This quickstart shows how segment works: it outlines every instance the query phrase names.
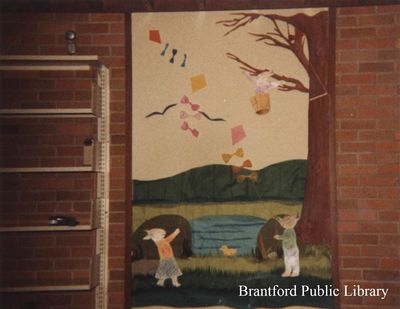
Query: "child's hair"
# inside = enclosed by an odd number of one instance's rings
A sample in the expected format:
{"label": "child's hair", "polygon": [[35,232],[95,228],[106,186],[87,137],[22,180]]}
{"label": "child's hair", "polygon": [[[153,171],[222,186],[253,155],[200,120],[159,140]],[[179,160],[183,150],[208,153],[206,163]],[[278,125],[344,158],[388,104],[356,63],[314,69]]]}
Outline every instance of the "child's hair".
{"label": "child's hair", "polygon": [[142,239],[147,240],[149,240],[154,238],[154,236],[159,236],[160,238],[164,238],[166,234],[166,231],[164,229],[158,228],[154,228],[149,230],[143,230],[148,234]]}

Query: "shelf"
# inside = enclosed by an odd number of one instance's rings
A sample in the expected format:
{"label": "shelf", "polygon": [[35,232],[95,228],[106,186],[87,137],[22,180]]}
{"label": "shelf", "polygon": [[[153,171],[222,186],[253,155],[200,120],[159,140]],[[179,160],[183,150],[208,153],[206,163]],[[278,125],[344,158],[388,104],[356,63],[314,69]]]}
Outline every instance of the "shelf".
{"label": "shelf", "polygon": [[0,55],[0,61],[65,61],[67,62],[82,61],[86,62],[91,61],[98,61],[99,57],[96,55]]}
{"label": "shelf", "polygon": [[0,227],[0,233],[26,232],[47,232],[70,231],[90,231],[95,230],[99,227],[100,223],[100,216],[98,210],[102,208],[105,202],[102,198],[97,198],[95,202],[92,203],[91,209],[91,213],[90,224],[83,225],[69,226],[18,226]]}
{"label": "shelf", "polygon": [[[98,56],[87,55],[83,56],[73,55],[0,55],[0,71],[17,71],[16,77],[27,75],[33,78],[46,74],[31,71],[88,71],[92,80],[91,87],[87,87],[91,92],[91,101],[79,106],[89,108],[73,108],[73,105],[66,106],[70,108],[57,108],[58,102],[48,102],[43,106],[39,99],[36,105],[29,105],[30,108],[17,108],[22,105],[16,98],[14,103],[12,100],[0,110],[0,118],[91,118],[95,118],[97,123],[96,137],[91,137],[95,140],[94,148],[84,148],[83,161],[79,161],[82,166],[30,167],[8,167],[0,168],[0,173],[75,173],[84,172],[95,173],[96,188],[94,192],[96,199],[92,203],[89,223],[84,225],[70,226],[16,226],[0,227],[0,233],[23,233],[36,232],[50,233],[65,232],[94,231],[96,240],[94,245],[96,254],[90,258],[90,269],[88,277],[82,284],[70,280],[64,281],[39,282],[35,281],[27,283],[23,286],[8,286],[0,287],[0,293],[63,291],[85,291],[96,289],[95,306],[101,308],[106,301],[109,245],[108,235],[109,227],[109,183],[110,119],[109,108],[110,92],[109,69],[100,61]],[[53,107],[55,108],[31,108],[36,106]],[[12,238],[17,236],[14,234],[10,234]],[[56,74],[48,74],[52,76],[59,76]],[[28,75],[24,71],[30,71]],[[44,225],[48,222],[43,220]],[[12,121],[7,119],[7,123]]]}
{"label": "shelf", "polygon": [[95,171],[94,167],[90,166],[83,166],[81,167],[32,167],[10,168],[0,168],[0,173],[54,173],[61,172],[59,173],[80,172],[93,172]]}
{"label": "shelf", "polygon": [[90,268],[91,270],[90,272],[89,283],[85,284],[77,285],[56,285],[50,286],[52,285],[41,286],[37,285],[31,286],[24,286],[4,287],[0,287],[0,293],[25,292],[34,292],[57,291],[86,291],[91,290],[95,288],[99,285],[99,280],[100,264],[101,258],[100,254],[98,254],[91,258]]}
{"label": "shelf", "polygon": [[0,227],[0,231],[1,233],[8,232],[38,232],[59,231],[88,231],[96,229],[96,227],[91,225],[78,225],[76,226],[23,226],[15,227],[17,226],[7,227]]}
{"label": "shelf", "polygon": [[0,109],[0,117],[26,118],[42,117],[61,118],[65,117],[84,118],[95,118],[96,116],[91,108],[77,108],[75,109],[71,108],[59,109],[54,108],[50,109],[37,109],[34,108],[30,109]]}
{"label": "shelf", "polygon": [[57,56],[51,55],[41,55],[37,56],[25,55],[0,55],[0,70],[6,71],[10,70],[17,71],[44,70],[50,71],[81,70],[90,70],[94,66],[99,66],[99,60],[98,56],[88,55],[84,56],[68,55],[61,55]]}
{"label": "shelf", "polygon": [[30,286],[12,287],[8,287],[0,288],[0,292],[9,292],[7,293],[16,292],[35,292],[56,291],[86,291],[95,288],[95,286],[92,286],[88,284],[89,285],[71,285],[49,286]]}

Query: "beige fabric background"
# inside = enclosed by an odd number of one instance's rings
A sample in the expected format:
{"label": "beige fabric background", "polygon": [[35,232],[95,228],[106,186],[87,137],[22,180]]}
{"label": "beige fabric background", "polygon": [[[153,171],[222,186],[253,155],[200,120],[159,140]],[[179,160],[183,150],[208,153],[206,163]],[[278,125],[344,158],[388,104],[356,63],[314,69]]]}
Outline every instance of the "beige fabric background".
{"label": "beige fabric background", "polygon": [[[307,158],[308,104],[308,95],[297,91],[282,92],[275,89],[270,91],[271,103],[271,111],[264,115],[256,115],[248,100],[255,94],[255,87],[245,76],[238,63],[225,57],[227,52],[231,52],[253,66],[261,69],[268,68],[279,74],[297,78],[308,87],[308,76],[294,55],[290,51],[258,42],[249,33],[265,33],[273,30],[273,23],[266,19],[260,19],[224,37],[229,28],[216,24],[218,20],[232,19],[231,12],[181,12],[177,13],[136,13],[132,15],[133,53],[133,168],[132,175],[134,179],[146,180],[157,179],[171,176],[195,167],[211,164],[224,164],[220,155],[225,152],[233,152],[239,147],[243,147],[245,155],[243,159],[235,158],[229,163],[239,165],[245,159],[251,159],[254,169],[259,169],[272,164],[286,160]],[[200,132],[199,138],[195,138],[188,132],[180,129],[182,121],[178,116],[181,110],[193,113],[186,105],[179,104],[164,115],[145,118],[146,115],[154,111],[161,111],[169,104],[178,103],[183,95],[187,95],[192,101],[201,105],[200,109],[212,117],[224,118],[227,122],[211,122],[204,118],[199,121],[189,119],[190,124]],[[231,140],[231,128],[242,124],[248,136],[233,147]],[[190,78],[199,74],[204,74],[208,85],[192,94]],[[283,15],[294,15],[301,12],[311,15],[318,13],[319,9],[300,10],[258,11]],[[161,44],[149,41],[149,30],[160,30]],[[175,64],[169,64],[172,47],[178,50]],[[187,54],[186,68],[179,67],[183,60],[183,53]],[[169,47],[164,58],[160,54],[167,42]]]}

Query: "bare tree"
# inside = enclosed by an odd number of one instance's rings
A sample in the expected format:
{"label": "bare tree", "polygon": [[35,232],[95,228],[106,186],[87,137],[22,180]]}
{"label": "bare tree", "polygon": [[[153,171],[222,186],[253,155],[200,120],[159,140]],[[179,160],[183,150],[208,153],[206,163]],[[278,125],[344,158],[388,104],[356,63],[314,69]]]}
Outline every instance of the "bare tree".
{"label": "bare tree", "polygon": [[[313,16],[302,14],[291,16],[282,16],[274,14],[244,13],[232,13],[232,19],[222,20],[216,23],[230,29],[224,35],[228,35],[248,25],[258,19],[265,18],[272,22],[274,30],[261,34],[249,33],[249,35],[254,36],[258,42],[262,42],[267,45],[288,50],[296,57],[309,76],[309,89],[298,79],[273,72],[269,68],[260,69],[251,65],[232,53],[227,53],[227,57],[239,63],[240,67],[251,75],[256,76],[265,72],[273,73],[270,77],[284,82],[278,89],[282,91],[297,91],[309,94],[309,126],[308,143],[309,149],[307,161],[307,181],[302,216],[297,228],[299,239],[304,243],[322,243],[330,240],[329,177],[329,110],[330,98],[327,90],[328,78],[329,49],[328,42],[328,12],[321,12]],[[308,58],[306,53],[308,47]]]}

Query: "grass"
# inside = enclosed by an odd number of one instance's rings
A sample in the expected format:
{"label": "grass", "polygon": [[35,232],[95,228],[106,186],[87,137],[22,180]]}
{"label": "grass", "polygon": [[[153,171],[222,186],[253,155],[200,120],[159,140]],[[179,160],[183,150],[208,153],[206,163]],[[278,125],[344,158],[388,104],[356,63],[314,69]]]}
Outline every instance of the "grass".
{"label": "grass", "polygon": [[[223,272],[234,274],[239,273],[278,272],[283,270],[284,268],[283,258],[279,259],[262,261],[258,261],[253,257],[236,257],[214,256],[202,256],[198,257],[191,257],[187,259],[178,259],[177,261],[180,267],[184,271],[198,271]],[[313,245],[311,246],[307,246],[302,250],[300,260],[301,270],[301,274],[326,279],[331,279],[331,261],[329,249],[327,246],[321,246]]]}
{"label": "grass", "polygon": [[134,278],[132,289],[132,304],[134,307],[157,306],[186,307],[224,306],[243,309],[262,307],[275,308],[290,306],[306,306],[328,308],[332,308],[333,304],[333,297],[316,297],[302,296],[296,297],[292,296],[282,297],[277,296],[261,297],[239,297],[238,294],[239,285],[245,285],[250,288],[265,288],[271,286],[277,285],[281,288],[291,288],[295,286],[297,290],[302,284],[306,284],[311,288],[331,284],[330,280],[318,278],[302,275],[295,278],[281,278],[280,273],[274,272],[270,273],[266,272],[258,273],[231,273],[219,271],[195,270],[184,272],[180,278],[181,288],[176,288],[172,287],[170,281],[166,281],[166,287],[161,288],[155,285],[156,280],[153,276],[145,275],[139,275]]}
{"label": "grass", "polygon": [[141,225],[146,220],[159,215],[172,214],[180,215],[189,220],[195,219],[203,216],[214,215],[234,215],[255,216],[267,220],[272,217],[279,214],[290,214],[295,215],[301,212],[302,202],[263,201],[253,201],[251,202],[235,202],[213,203],[190,204],[140,205],[136,205],[132,207],[133,231]]}

